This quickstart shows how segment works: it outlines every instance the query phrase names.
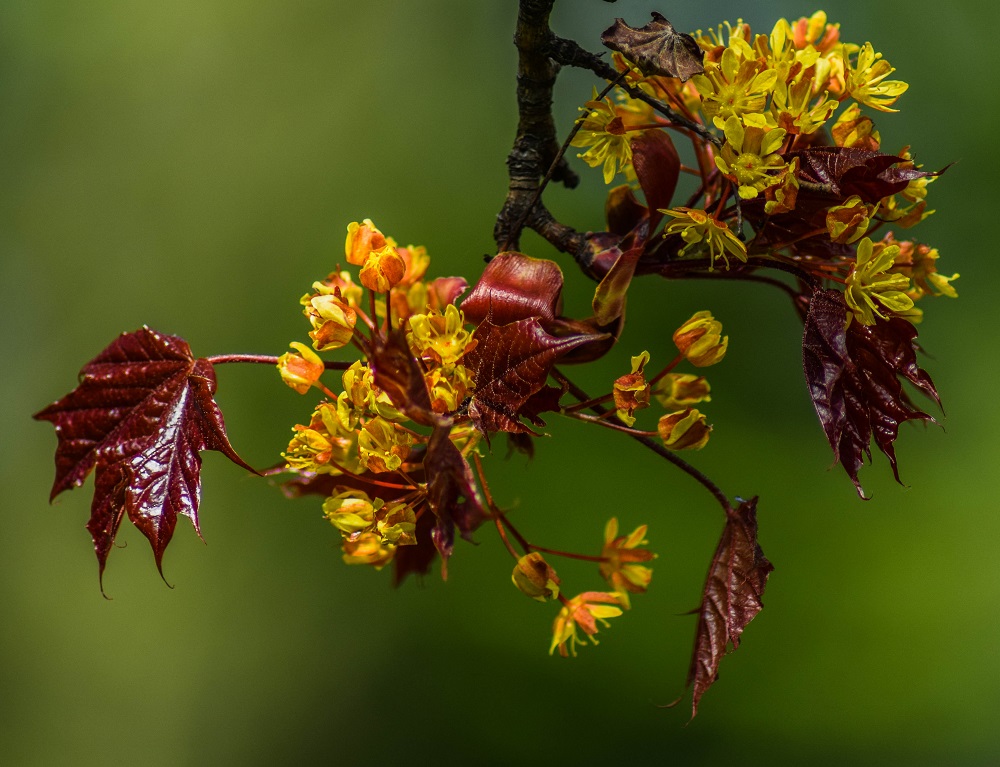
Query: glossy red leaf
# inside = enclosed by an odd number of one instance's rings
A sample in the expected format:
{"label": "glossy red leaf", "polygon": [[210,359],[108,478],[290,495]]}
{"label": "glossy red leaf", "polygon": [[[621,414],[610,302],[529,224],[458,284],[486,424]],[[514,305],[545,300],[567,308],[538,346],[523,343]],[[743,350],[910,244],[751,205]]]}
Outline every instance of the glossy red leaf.
{"label": "glossy red leaf", "polygon": [[469,407],[469,414],[477,428],[485,434],[497,431],[536,434],[520,420],[530,399],[544,387],[550,371],[560,355],[585,344],[604,340],[606,335],[573,335],[566,337],[557,337],[547,333],[537,318],[532,317],[503,325],[496,325],[490,320],[484,320],[474,332],[478,345],[465,357],[466,363],[473,372],[476,383],[476,390]]}
{"label": "glossy red leaf", "polygon": [[912,324],[900,318],[879,321],[870,327],[854,322],[845,330],[847,308],[839,290],[815,291],[809,303],[803,338],[803,366],[811,399],[837,461],[843,465],[861,497],[865,496],[857,475],[866,458],[870,462],[872,439],[889,460],[896,480],[900,481],[893,445],[901,423],[911,420],[934,421],[931,417],[914,407],[903,390],[900,378],[907,380],[939,404],[939,397],[929,375],[918,366],[914,341],[917,334]]}
{"label": "glossy red leaf", "polygon": [[194,359],[186,341],[145,328],[120,336],[82,369],[79,384],[72,392],[35,415],[35,419],[53,422],[57,433],[56,472],[51,498],[70,488],[80,486],[95,467],[95,489],[88,529],[92,535],[101,575],[124,515],[150,540],[158,569],[162,570],[162,556],[171,539],[178,515],[188,516],[199,535],[198,510],[200,495],[201,450],[217,450],[248,471],[255,471],[238,456],[228,441],[222,414],[214,400],[216,381],[213,365],[206,359]]}
{"label": "glossy red leaf", "polygon": [[468,322],[478,325],[487,318],[495,325],[503,325],[531,317],[539,318],[543,323],[553,320],[559,311],[560,295],[563,284],[563,276],[560,267],[553,261],[537,259],[515,252],[507,252],[499,254],[491,260],[472,292],[462,303],[461,307]]}
{"label": "glossy red leaf", "polygon": [[658,210],[670,207],[680,174],[681,163],[676,149],[669,135],[664,130],[648,130],[637,133],[630,141],[633,155],[633,166],[644,195],[649,213],[649,232],[655,230],[663,215]]}
{"label": "glossy red leaf", "polygon": [[756,497],[728,511],[726,524],[711,563],[698,612],[698,624],[687,684],[693,686],[692,717],[696,715],[700,698],[717,679],[719,666],[729,647],[734,651],[739,647],[741,635],[746,626],[762,609],[762,597],[772,565],[766,558],[757,540]]}
{"label": "glossy red leaf", "polygon": [[684,81],[704,71],[702,50],[690,35],[678,33],[666,18],[653,11],[652,21],[640,28],[632,28],[619,18],[601,35],[604,46],[621,53],[637,65],[644,74],[677,77]]}

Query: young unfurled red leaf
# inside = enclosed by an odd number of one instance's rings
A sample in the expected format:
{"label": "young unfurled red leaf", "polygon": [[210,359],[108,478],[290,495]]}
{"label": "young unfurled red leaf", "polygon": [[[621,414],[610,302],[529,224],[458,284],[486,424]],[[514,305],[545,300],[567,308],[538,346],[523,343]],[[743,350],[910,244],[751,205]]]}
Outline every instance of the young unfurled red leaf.
{"label": "young unfurled red leaf", "polygon": [[452,552],[456,526],[464,538],[470,539],[471,534],[488,516],[479,495],[471,469],[465,458],[449,437],[450,427],[440,426],[435,428],[428,443],[424,465],[427,477],[428,502],[437,520],[431,533],[432,540],[445,563]]}
{"label": "young unfurled red leaf", "polygon": [[531,317],[539,318],[543,323],[553,320],[558,313],[563,277],[560,267],[553,261],[537,259],[515,252],[507,252],[499,254],[491,260],[471,293],[462,303],[461,307],[468,322],[479,325],[487,317],[494,325],[502,325]]}
{"label": "young unfurled red leaf", "polygon": [[427,426],[437,425],[445,420],[441,415],[434,413],[423,373],[407,342],[405,329],[397,328],[389,333],[387,338],[376,337],[370,358],[376,386],[386,393],[395,408],[419,424]]}
{"label": "young unfurled red leaf", "polygon": [[630,141],[633,155],[633,167],[646,201],[650,219],[648,231],[652,232],[664,215],[658,210],[669,208],[679,179],[681,163],[676,149],[669,135],[664,130],[648,130],[637,133]]}
{"label": "young unfurled red leaf", "polygon": [[865,457],[871,461],[871,439],[889,459],[896,480],[900,481],[893,445],[901,423],[910,420],[933,421],[931,417],[915,408],[902,389],[900,378],[906,379],[940,405],[938,395],[930,378],[917,364],[914,342],[917,334],[913,324],[899,318],[880,320],[870,327],[854,321],[845,331],[847,311],[842,294],[834,289],[813,292],[809,303],[803,339],[803,364],[810,395],[835,457],[844,467],[861,497],[865,497],[857,475]]}
{"label": "young unfurled red leaf", "polygon": [[79,385],[69,394],[33,416],[37,419],[51,421],[57,432],[56,475],[50,498],[81,484],[95,467],[95,491],[88,528],[92,536],[102,578],[107,558],[124,514],[149,539],[158,569],[162,570],[162,556],[172,537],[178,514],[188,517],[200,535],[197,512],[200,498],[200,450],[217,450],[248,471],[255,471],[236,454],[227,437],[222,414],[215,402],[216,380],[213,365],[206,359],[194,359],[186,341],[145,328],[121,335],[81,370]]}
{"label": "young unfurled red leaf", "polygon": [[703,53],[691,35],[678,33],[667,19],[657,12],[652,12],[652,21],[640,28],[632,28],[619,18],[602,35],[602,42],[606,47],[619,52],[636,64],[644,74],[677,77],[683,82],[704,71]]}
{"label": "young unfurled red leaf", "polygon": [[596,323],[603,328],[624,314],[627,292],[634,275],[636,267],[644,249],[640,246],[628,250],[620,255],[616,262],[601,281],[596,289],[592,304]]}
{"label": "young unfurled red leaf", "polygon": [[762,597],[772,565],[765,557],[757,541],[756,497],[727,512],[727,521],[714,555],[704,587],[692,659],[686,685],[693,685],[692,718],[696,715],[700,697],[717,680],[719,665],[729,646],[737,650],[744,627],[762,610]]}
{"label": "young unfurled red leaf", "polygon": [[537,408],[526,407],[530,399],[544,387],[550,371],[560,355],[585,344],[605,340],[607,334],[555,337],[546,332],[536,317],[497,326],[488,318],[481,323],[474,334],[478,344],[465,358],[467,364],[473,371],[476,384],[476,390],[469,407],[469,414],[477,428],[485,434],[497,431],[536,434],[521,422],[519,416],[536,412],[533,421],[539,425],[545,425],[537,417]]}
{"label": "young unfurled red leaf", "polygon": [[872,150],[849,147],[811,147],[799,153],[801,168],[799,174],[800,182],[818,187],[833,197],[845,199],[853,195],[859,196],[865,203],[873,204],[888,196],[903,191],[911,180],[939,175],[944,171],[930,172],[911,167],[892,167],[906,161],[898,156],[880,153]]}

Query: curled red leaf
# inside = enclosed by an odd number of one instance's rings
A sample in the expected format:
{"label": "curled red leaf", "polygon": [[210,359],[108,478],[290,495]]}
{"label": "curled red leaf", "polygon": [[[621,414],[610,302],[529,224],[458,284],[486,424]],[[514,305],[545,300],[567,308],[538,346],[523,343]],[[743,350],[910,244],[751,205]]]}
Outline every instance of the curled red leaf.
{"label": "curled red leaf", "polygon": [[652,12],[652,21],[640,28],[632,28],[619,18],[602,35],[602,41],[605,46],[622,54],[637,65],[644,74],[677,77],[683,81],[704,71],[703,54],[697,43],[690,35],[678,33],[667,19],[657,12]]}
{"label": "curled red leaf", "polygon": [[855,321],[845,330],[847,310],[842,294],[835,290],[821,290],[813,293],[808,306],[803,339],[803,366],[811,399],[837,461],[843,465],[861,497],[866,497],[857,475],[866,458],[870,461],[872,439],[889,460],[896,480],[900,481],[893,445],[901,423],[911,420],[933,421],[932,417],[914,407],[902,388],[901,379],[907,380],[939,404],[939,397],[929,375],[918,366],[914,342],[917,332],[912,324],[900,318],[881,320],[869,327]]}
{"label": "curled red leaf", "polygon": [[727,520],[711,563],[698,612],[698,623],[693,654],[686,685],[693,685],[692,718],[696,715],[700,698],[718,678],[719,665],[729,646],[735,651],[739,646],[741,635],[746,626],[762,609],[762,597],[769,574],[774,568],[766,558],[757,540],[756,497],[727,512]]}
{"label": "curled red leaf", "polygon": [[188,517],[200,535],[198,516],[201,459],[199,451],[218,450],[239,466],[254,472],[236,453],[228,441],[222,414],[213,397],[217,387],[213,365],[208,360],[194,358],[186,341],[145,328],[121,335],[80,371],[80,383],[72,392],[33,416],[53,423],[57,432],[56,475],[50,498],[68,489],[81,485],[92,470],[96,469],[91,516],[87,526],[93,538],[101,578],[122,519],[126,515],[150,542],[158,569],[162,572],[162,556],[172,537],[178,514]]}
{"label": "curled red leaf", "polygon": [[487,318],[495,325],[503,325],[530,317],[539,318],[543,323],[553,320],[558,313],[563,279],[562,271],[554,261],[537,259],[515,252],[506,252],[499,254],[490,261],[472,292],[462,303],[461,307],[468,321],[477,325]]}

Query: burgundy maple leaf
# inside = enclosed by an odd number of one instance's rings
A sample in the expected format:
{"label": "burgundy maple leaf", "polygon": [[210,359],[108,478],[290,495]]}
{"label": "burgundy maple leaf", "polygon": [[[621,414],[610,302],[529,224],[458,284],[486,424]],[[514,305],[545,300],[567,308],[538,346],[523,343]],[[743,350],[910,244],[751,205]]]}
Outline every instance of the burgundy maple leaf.
{"label": "burgundy maple leaf", "polygon": [[[903,191],[911,180],[939,175],[945,171],[932,172],[920,170],[901,157],[856,147],[812,147],[797,154],[801,159],[800,181],[821,189],[832,196],[844,199],[856,194],[866,203],[873,204],[888,196]],[[903,167],[893,167],[902,163]]]}
{"label": "burgundy maple leaf", "polygon": [[842,294],[834,289],[814,292],[810,298],[803,339],[803,364],[810,395],[835,457],[844,467],[862,498],[866,497],[858,479],[858,472],[865,458],[871,461],[871,439],[889,459],[896,480],[900,481],[893,445],[901,423],[911,420],[934,421],[929,415],[915,408],[902,388],[901,378],[907,380],[940,405],[938,394],[928,374],[918,366],[914,343],[917,333],[912,324],[900,318],[880,320],[870,327],[854,321],[845,329],[847,310]]}
{"label": "burgundy maple leaf", "polygon": [[520,415],[528,415],[535,424],[545,426],[537,416],[541,411],[532,398],[542,390],[553,366],[560,356],[582,345],[606,339],[606,334],[557,337],[546,332],[536,318],[530,318],[498,326],[487,319],[480,324],[475,333],[478,344],[465,358],[475,377],[476,389],[469,407],[469,413],[476,427],[486,435],[490,432],[535,433],[520,421]]}
{"label": "burgundy maple leaf", "polygon": [[773,568],[757,542],[756,497],[727,512],[727,521],[711,563],[698,613],[698,622],[695,644],[686,685],[693,685],[692,718],[696,715],[700,698],[717,679],[719,665],[729,646],[735,651],[738,647],[743,630],[762,608],[762,597],[768,577]]}
{"label": "burgundy maple leaf", "polygon": [[162,572],[162,556],[173,535],[178,513],[188,517],[200,535],[197,512],[200,498],[200,450],[217,450],[248,471],[255,471],[236,454],[226,435],[223,417],[213,397],[217,385],[213,366],[208,360],[194,358],[186,341],[145,328],[121,335],[81,370],[79,385],[69,394],[33,416],[53,423],[59,440],[55,456],[56,474],[50,500],[65,490],[80,486],[95,467],[95,494],[87,527],[93,538],[101,576],[124,514],[150,541],[158,569]]}

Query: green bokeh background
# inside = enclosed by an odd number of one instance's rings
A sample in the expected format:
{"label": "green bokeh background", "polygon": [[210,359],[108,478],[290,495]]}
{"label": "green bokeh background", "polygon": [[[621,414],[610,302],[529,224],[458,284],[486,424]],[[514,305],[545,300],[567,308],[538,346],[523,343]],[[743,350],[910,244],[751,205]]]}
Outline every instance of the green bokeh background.
{"label": "green bokeh background", "polygon": [[[831,457],[802,385],[798,325],[784,297],[760,286],[643,282],[635,287],[625,339],[601,371],[578,374],[596,390],[644,347],[661,363],[670,355],[669,331],[696,309],[711,308],[730,334],[730,354],[712,373],[714,440],[694,461],[733,495],[760,495],[761,543],[775,567],[761,612],[688,727],[686,708],[658,709],[682,691],[694,626],[691,616],[722,522],[713,502],[689,480],[622,438],[554,419],[534,461],[504,458],[502,439],[489,463],[495,494],[531,539],[565,548],[594,549],[609,515],[628,528],[647,521],[658,558],[652,590],[574,661],[545,655],[554,608],[523,599],[509,584],[509,558],[485,528],[478,547],[459,545],[446,584],[434,576],[392,591],[387,574],[341,564],[336,532],[322,521],[316,500],[290,501],[213,453],[204,458],[203,543],[182,521],[164,561],[171,591],[159,579],[144,538],[129,528],[110,560],[102,600],[86,524],[91,484],[48,505],[55,435],[29,415],[72,388],[76,371],[120,332],[146,325],[187,338],[196,354],[279,352],[306,331],[296,299],[339,260],[346,222],[368,216],[401,241],[427,244],[435,273],[477,275],[505,189],[504,159],[514,133],[514,1],[166,0],[6,0],[0,7],[0,297],[2,533],[0,537],[0,760],[11,765],[332,763],[345,765],[648,761],[683,764],[986,764],[1000,761],[996,722],[1000,709],[996,400],[987,390],[996,349],[994,190],[998,13],[975,1],[827,2],[848,41],[872,40],[911,85],[896,115],[876,115],[887,149],[911,143],[928,168],[959,161],[930,191],[936,214],[915,232],[941,249],[944,272],[961,271],[960,301],[930,301],[920,337],[947,410],[943,428],[904,428],[897,446],[906,488],[896,485],[881,457],[861,477],[875,500],[862,502]],[[220,398],[236,449],[252,464],[269,465],[311,407],[264,368],[229,366],[219,370]],[[742,16],[758,30],[815,9],[782,0],[742,6],[726,2],[657,7],[684,30]],[[553,27],[596,50],[598,33],[617,15],[644,24],[649,3],[559,0]],[[604,188],[583,166],[582,188],[548,195],[552,210],[579,229],[599,228]],[[557,111],[564,130],[592,88],[588,76],[569,72],[559,83]],[[567,265],[567,309],[583,314],[591,287]],[[570,590],[600,587],[590,568],[563,567]],[[537,239],[525,239],[526,251],[551,256]]]}

